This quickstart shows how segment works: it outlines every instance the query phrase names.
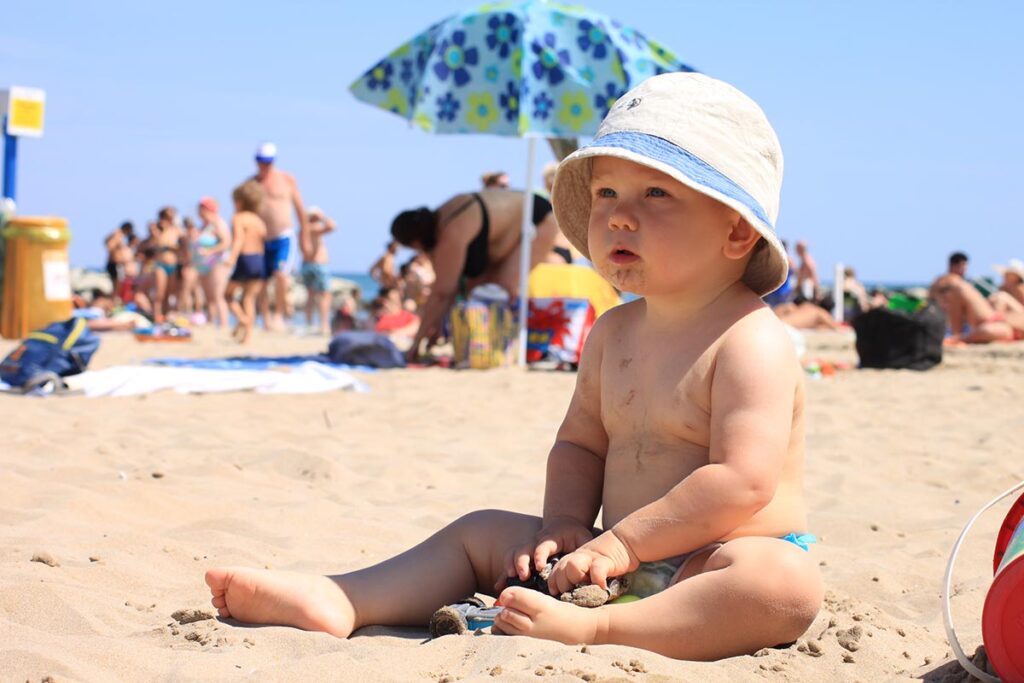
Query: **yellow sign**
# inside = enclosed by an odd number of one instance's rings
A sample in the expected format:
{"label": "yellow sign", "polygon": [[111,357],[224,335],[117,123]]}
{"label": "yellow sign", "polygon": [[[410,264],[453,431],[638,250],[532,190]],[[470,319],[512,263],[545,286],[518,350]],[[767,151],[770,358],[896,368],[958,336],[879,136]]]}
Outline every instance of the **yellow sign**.
{"label": "yellow sign", "polygon": [[7,93],[5,110],[7,114],[7,133],[12,136],[39,137],[43,136],[45,105],[45,91],[38,89],[13,86]]}

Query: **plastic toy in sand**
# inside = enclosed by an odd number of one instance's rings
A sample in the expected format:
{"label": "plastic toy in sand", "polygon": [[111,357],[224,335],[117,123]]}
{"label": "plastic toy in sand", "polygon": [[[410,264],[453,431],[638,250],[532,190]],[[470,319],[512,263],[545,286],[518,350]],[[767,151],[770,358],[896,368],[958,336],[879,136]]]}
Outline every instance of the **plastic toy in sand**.
{"label": "plastic toy in sand", "polygon": [[[432,616],[429,625],[429,633],[432,638],[454,634],[462,634],[493,625],[496,617],[504,608],[500,606],[487,607],[483,601],[473,595],[459,602],[439,608]],[[597,607],[624,596],[628,590],[628,581],[624,576],[608,580],[608,590],[594,584],[579,584],[570,591],[561,594],[558,599],[583,607]],[[519,586],[549,594],[547,581],[554,566],[560,557],[551,558],[543,570],[531,572],[531,577],[525,581],[515,578],[508,581],[509,588]]]}
{"label": "plastic toy in sand", "polygon": [[183,342],[192,340],[192,334],[189,328],[172,323],[167,322],[145,328],[139,328],[134,331],[134,336],[137,341],[144,342]]}

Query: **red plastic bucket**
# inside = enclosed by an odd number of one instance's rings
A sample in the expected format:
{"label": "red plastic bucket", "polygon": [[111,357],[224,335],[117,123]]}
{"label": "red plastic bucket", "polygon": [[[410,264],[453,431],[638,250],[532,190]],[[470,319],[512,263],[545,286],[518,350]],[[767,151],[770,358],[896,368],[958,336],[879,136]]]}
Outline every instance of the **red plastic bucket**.
{"label": "red plastic bucket", "polygon": [[983,639],[988,657],[993,667],[1003,681],[1024,681],[1024,495],[1022,495],[1009,511],[997,538],[993,562],[995,575],[984,605],[982,624]]}

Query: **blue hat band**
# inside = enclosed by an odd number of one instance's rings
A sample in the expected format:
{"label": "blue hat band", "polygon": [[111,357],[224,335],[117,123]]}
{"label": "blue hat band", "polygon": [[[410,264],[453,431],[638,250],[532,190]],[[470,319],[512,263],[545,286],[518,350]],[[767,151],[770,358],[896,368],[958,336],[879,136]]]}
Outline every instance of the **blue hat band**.
{"label": "blue hat band", "polygon": [[588,147],[609,147],[631,152],[672,167],[696,183],[735,201],[747,208],[759,221],[775,230],[762,205],[740,186],[713,167],[679,146],[662,138],[649,134],[633,132],[618,132],[604,135],[594,139]]}

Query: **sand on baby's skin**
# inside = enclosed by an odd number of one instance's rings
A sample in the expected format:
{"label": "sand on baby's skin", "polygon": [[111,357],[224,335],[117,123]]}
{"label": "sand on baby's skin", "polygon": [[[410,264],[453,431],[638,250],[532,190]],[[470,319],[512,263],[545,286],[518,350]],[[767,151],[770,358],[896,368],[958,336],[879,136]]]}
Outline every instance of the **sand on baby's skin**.
{"label": "sand on baby's skin", "polygon": [[[365,375],[371,394],[181,396],[171,393],[124,399],[0,399],[0,680],[278,680],[425,681],[742,680],[873,681],[944,677],[951,670],[937,599],[946,556],[962,524],[979,505],[1024,476],[1018,445],[1024,440],[1024,352],[1019,345],[953,351],[944,365],[930,372],[848,372],[810,383],[807,485],[811,524],[823,542],[813,550],[829,586],[825,608],[796,646],[713,663],[680,663],[641,650],[611,646],[569,646],[522,638],[467,636],[425,641],[426,629],[368,627],[347,641],[280,627],[246,628],[213,619],[202,574],[207,567],[228,564],[335,573],[387,558],[467,511],[488,506],[537,513],[542,502],[544,459],[573,387],[574,375],[549,373],[404,371]],[[980,643],[980,610],[989,581],[997,513],[985,519],[964,549],[955,584],[957,621],[968,652]],[[159,355],[217,356],[235,353],[238,347],[207,330],[193,344],[143,345],[126,336],[106,336],[94,367]],[[261,334],[252,350],[276,354],[316,352],[325,341]],[[821,335],[811,339],[811,355],[840,360],[855,359],[848,337]],[[0,356],[14,345],[0,340]]]}

